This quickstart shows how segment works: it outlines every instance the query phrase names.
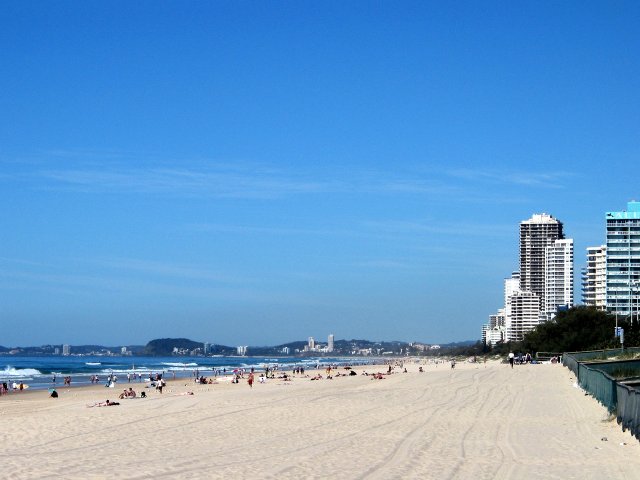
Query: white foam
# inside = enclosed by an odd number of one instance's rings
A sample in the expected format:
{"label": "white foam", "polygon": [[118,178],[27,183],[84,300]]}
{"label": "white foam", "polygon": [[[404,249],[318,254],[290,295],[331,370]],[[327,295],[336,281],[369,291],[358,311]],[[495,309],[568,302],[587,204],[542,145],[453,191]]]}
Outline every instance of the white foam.
{"label": "white foam", "polygon": [[16,369],[12,367],[8,366],[2,371],[0,371],[0,378],[11,377],[30,377],[36,375],[42,375],[40,371],[36,369],[29,369],[31,368],[23,369]]}

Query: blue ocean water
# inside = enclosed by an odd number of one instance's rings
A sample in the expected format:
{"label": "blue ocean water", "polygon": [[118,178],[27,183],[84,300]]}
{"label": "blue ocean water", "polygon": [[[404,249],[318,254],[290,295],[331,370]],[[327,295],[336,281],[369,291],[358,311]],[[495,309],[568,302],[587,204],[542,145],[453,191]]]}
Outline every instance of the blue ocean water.
{"label": "blue ocean water", "polygon": [[40,389],[63,386],[65,376],[72,376],[71,386],[90,385],[92,376],[97,375],[100,382],[105,383],[110,374],[118,376],[119,383],[127,383],[127,373],[132,377],[133,382],[145,381],[150,375],[163,374],[167,378],[178,378],[191,377],[196,373],[200,376],[211,377],[215,369],[220,374],[232,374],[234,370],[241,368],[248,369],[253,368],[257,371],[263,371],[265,367],[278,365],[280,369],[290,370],[296,366],[302,366],[308,369],[331,364],[343,365],[366,364],[371,362],[350,358],[328,357],[309,358],[275,357],[148,357],[122,356],[16,356],[2,355],[0,359],[0,382],[28,384],[30,388]]}

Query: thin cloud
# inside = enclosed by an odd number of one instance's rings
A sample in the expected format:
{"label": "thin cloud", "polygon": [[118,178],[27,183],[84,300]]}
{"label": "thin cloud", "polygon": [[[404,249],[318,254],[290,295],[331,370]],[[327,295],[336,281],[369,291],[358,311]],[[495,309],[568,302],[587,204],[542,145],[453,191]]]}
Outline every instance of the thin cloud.
{"label": "thin cloud", "polygon": [[440,221],[398,220],[387,220],[385,221],[366,221],[361,224],[365,227],[377,231],[388,233],[407,234],[433,234],[452,235],[501,237],[512,232],[514,226],[508,225],[464,222],[448,223]]}
{"label": "thin cloud", "polygon": [[209,270],[181,264],[175,264],[121,257],[119,258],[108,258],[87,260],[88,264],[121,271],[138,272],[179,279],[187,279],[202,280],[210,282],[239,283],[244,283],[251,282],[249,278],[220,274]]}
{"label": "thin cloud", "polygon": [[501,172],[488,170],[468,169],[454,169],[447,172],[449,176],[466,180],[483,181],[499,184],[509,184],[519,186],[539,187],[548,188],[564,188],[566,181],[576,174],[561,171],[544,173],[536,172],[511,171]]}
{"label": "thin cloud", "polygon": [[357,267],[377,269],[408,269],[415,268],[415,265],[410,264],[394,260],[379,259],[377,260],[371,260],[360,262],[352,264]]}
{"label": "thin cloud", "polygon": [[201,171],[185,169],[150,168],[109,171],[86,169],[41,171],[41,176],[64,187],[81,191],[103,193],[107,192],[124,193],[189,195],[234,198],[272,198],[295,194],[319,193],[326,190],[328,185],[318,182],[276,176],[222,171]]}
{"label": "thin cloud", "polygon": [[[213,161],[209,159],[167,159],[153,154],[115,151],[67,150],[52,150],[42,154],[40,167],[18,173],[21,181],[31,182],[35,187],[48,190],[81,192],[89,194],[100,194],[104,193],[263,200],[285,198],[293,196],[328,194],[345,195],[390,195],[423,196],[437,201],[476,202],[495,203],[505,201],[520,201],[515,197],[495,190],[469,188],[469,180],[486,183],[552,188],[561,188],[568,175],[562,172],[551,173],[505,172],[465,169],[445,171],[435,169],[391,170],[370,170],[347,166],[292,168],[283,169],[273,165],[240,161]],[[54,163],[54,168],[43,167]],[[15,178],[16,172],[8,172]]]}
{"label": "thin cloud", "polygon": [[236,234],[286,236],[296,235],[305,236],[353,236],[357,234],[353,230],[327,229],[276,227],[219,224],[201,223],[199,224],[190,224],[185,227],[191,230],[201,232],[206,232],[229,233]]}

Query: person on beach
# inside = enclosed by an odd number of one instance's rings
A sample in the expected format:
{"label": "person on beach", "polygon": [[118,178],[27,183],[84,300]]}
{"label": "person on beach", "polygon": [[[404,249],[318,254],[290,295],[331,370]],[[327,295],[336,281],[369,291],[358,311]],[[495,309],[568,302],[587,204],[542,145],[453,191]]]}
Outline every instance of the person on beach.
{"label": "person on beach", "polygon": [[248,379],[248,383],[250,387],[251,389],[254,381],[254,374],[252,373],[250,373]]}
{"label": "person on beach", "polygon": [[97,402],[91,405],[87,405],[88,408],[94,407],[113,406],[117,406],[121,404],[117,402],[112,402],[108,399],[104,402]]}
{"label": "person on beach", "polygon": [[514,362],[515,356],[513,352],[510,352],[508,355],[508,360],[511,367],[512,369],[514,365]]}

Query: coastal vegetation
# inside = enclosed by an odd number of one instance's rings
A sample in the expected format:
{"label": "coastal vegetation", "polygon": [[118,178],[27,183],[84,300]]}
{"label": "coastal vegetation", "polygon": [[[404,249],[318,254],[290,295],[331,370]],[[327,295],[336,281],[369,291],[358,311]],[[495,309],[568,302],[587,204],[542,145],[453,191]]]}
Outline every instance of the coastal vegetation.
{"label": "coastal vegetation", "polygon": [[624,328],[624,336],[625,346],[640,346],[640,327],[637,320],[633,322],[628,317],[618,317],[591,307],[579,306],[558,313],[554,320],[540,324],[525,336],[522,342],[510,342],[498,344],[491,349],[491,353],[505,354],[511,351],[529,352],[533,354],[537,352],[564,352],[594,350],[620,347],[620,339],[614,336],[615,325]]}

